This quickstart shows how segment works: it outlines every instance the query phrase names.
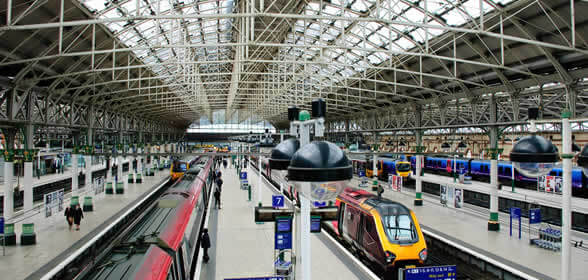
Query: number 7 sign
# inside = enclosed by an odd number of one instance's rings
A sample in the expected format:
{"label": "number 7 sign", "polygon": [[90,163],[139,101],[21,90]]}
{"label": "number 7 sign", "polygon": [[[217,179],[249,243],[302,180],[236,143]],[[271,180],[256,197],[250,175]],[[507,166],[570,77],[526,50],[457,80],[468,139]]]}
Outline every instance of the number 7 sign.
{"label": "number 7 sign", "polygon": [[284,207],[284,197],[281,195],[272,195],[272,207],[275,208],[279,208]]}

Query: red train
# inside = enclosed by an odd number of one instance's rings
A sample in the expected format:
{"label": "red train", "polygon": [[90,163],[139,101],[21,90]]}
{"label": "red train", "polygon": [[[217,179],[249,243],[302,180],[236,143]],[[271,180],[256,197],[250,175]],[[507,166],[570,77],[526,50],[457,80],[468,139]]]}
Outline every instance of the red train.
{"label": "red train", "polygon": [[192,279],[199,250],[200,240],[200,235],[212,184],[211,175],[212,158],[203,157],[193,163],[190,169],[166,191],[149,206],[144,210],[144,214],[137,220],[131,221],[131,225],[117,241],[104,253],[102,257],[75,277],[77,279],[109,280],[116,279],[148,279],[155,280],[178,279]]}

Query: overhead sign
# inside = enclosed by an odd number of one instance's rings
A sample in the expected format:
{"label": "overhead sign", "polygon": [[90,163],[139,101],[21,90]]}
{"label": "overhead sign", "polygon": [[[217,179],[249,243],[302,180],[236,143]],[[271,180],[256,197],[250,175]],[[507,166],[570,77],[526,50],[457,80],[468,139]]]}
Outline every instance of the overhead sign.
{"label": "overhead sign", "polygon": [[247,173],[246,171],[242,171],[240,174],[240,179],[242,180],[246,180],[247,178]]}
{"label": "overhead sign", "polygon": [[284,196],[280,195],[272,195],[272,207],[275,208],[279,208],[284,207]]}
{"label": "overhead sign", "polygon": [[440,266],[420,267],[416,268],[402,269],[401,273],[402,279],[407,280],[430,280],[434,279],[445,280],[457,280],[457,270],[455,265],[450,265],[446,266]]}
{"label": "overhead sign", "polygon": [[533,209],[529,209],[529,224],[537,224],[541,223],[541,213],[540,208],[535,208]]}

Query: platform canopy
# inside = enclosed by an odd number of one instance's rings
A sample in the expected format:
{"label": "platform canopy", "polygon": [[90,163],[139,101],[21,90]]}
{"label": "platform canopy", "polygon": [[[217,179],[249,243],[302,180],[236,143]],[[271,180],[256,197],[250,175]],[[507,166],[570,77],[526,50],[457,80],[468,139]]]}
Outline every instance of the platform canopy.
{"label": "platform canopy", "polygon": [[[544,117],[559,117],[563,108],[569,108],[576,117],[588,114],[586,87],[588,52],[587,41],[588,4],[584,1],[552,0],[235,0],[8,0],[0,10],[0,90],[2,101],[15,99],[18,107],[31,93],[40,104],[29,108],[42,116],[38,122],[76,122],[64,112],[91,108],[158,121],[184,129],[204,115],[213,120],[212,113],[222,109],[228,120],[238,111],[238,122],[250,119],[267,120],[277,127],[286,127],[287,107],[292,104],[309,110],[312,98],[320,97],[327,101],[328,131],[339,129],[345,120],[352,120],[362,129],[489,124],[490,99],[498,105],[497,122],[514,123],[527,117],[527,107],[540,107]],[[2,106],[2,121],[27,120],[13,108],[9,110]],[[43,107],[52,107],[50,115]]]}

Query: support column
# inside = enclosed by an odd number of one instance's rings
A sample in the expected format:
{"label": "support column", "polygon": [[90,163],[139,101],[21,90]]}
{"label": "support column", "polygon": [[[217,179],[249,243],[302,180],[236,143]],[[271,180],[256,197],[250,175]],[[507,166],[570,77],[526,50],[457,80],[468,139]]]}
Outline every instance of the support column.
{"label": "support column", "polygon": [[[423,206],[422,191],[422,166],[423,158],[422,154],[425,148],[422,144],[422,130],[418,129],[414,131],[416,140],[416,145],[415,150],[417,154],[415,161],[416,168],[415,173],[415,192],[416,196],[414,202],[415,206]],[[415,115],[416,127],[422,127],[422,111],[420,106],[416,105],[413,108]]]}
{"label": "support column", "polygon": [[563,161],[563,179],[562,202],[562,242],[561,279],[570,279],[571,265],[571,240],[572,210],[571,206],[572,188],[572,161],[574,154],[572,151],[572,131],[569,119],[573,112],[565,111],[562,115],[562,150],[563,152],[561,156]]}
{"label": "support column", "polygon": [[4,155],[4,192],[3,211],[5,219],[9,219],[13,216],[14,210],[14,190],[13,186],[14,184],[13,180],[14,166],[13,160],[14,156],[14,152],[13,148],[8,150],[5,150]]}
{"label": "support column", "polygon": [[261,155],[259,155],[258,158],[258,168],[259,172],[258,181],[258,204],[261,208],[262,204],[262,166]]}
{"label": "support column", "polygon": [[[94,113],[94,108],[91,103],[88,109],[88,125],[86,141],[86,145],[94,148],[93,135]],[[85,179],[85,186],[86,190],[91,187],[92,177],[92,154],[86,154],[85,159],[86,164]],[[93,149],[91,148],[91,152]]]}
{"label": "support column", "polygon": [[[498,218],[498,190],[499,186],[498,175],[498,154],[501,152],[498,148],[498,127],[493,125],[490,129],[490,147],[489,151],[491,160],[490,173],[490,183],[491,187],[490,196],[490,215],[488,223],[488,231],[499,231],[500,225]],[[497,119],[497,108],[496,101],[493,95],[490,101],[490,123],[496,123]]]}
{"label": "support column", "polygon": [[25,212],[33,209],[33,167],[34,153],[33,151],[34,147],[33,143],[34,131],[33,125],[29,123],[25,127],[25,148],[24,171],[23,185],[24,189],[23,206]]}
{"label": "support column", "polygon": [[423,206],[422,191],[422,165],[423,157],[421,153],[424,151],[424,146],[422,146],[422,138],[421,131],[417,129],[416,134],[416,140],[417,144],[416,151],[417,153],[415,163],[416,167],[415,174],[415,187],[416,195],[414,203],[415,206]]}
{"label": "support column", "polygon": [[72,192],[73,192],[77,191],[79,187],[78,178],[79,173],[78,168],[78,156],[80,156],[76,153],[72,153],[71,157],[72,159]]}

